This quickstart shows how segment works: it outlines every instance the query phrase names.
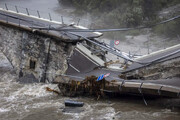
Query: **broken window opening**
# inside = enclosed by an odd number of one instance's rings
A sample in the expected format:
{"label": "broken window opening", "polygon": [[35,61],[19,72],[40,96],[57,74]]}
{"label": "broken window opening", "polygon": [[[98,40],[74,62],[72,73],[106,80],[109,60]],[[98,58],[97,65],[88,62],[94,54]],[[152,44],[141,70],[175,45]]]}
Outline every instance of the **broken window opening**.
{"label": "broken window opening", "polygon": [[30,69],[35,69],[36,65],[36,61],[32,60],[30,60]]}

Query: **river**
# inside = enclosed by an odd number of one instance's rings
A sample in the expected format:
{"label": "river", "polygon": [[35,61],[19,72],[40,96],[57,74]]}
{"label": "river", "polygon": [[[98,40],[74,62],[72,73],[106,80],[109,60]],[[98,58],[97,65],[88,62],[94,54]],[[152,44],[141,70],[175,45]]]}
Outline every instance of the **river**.
{"label": "river", "polygon": [[[151,120],[158,120],[156,119],[163,120],[168,119],[179,120],[180,116],[179,112],[157,106],[150,106],[152,105],[145,106],[142,99],[128,98],[106,99],[101,99],[98,101],[93,98],[89,97],[79,97],[71,98],[59,96],[55,94],[47,92],[44,87],[56,88],[57,89],[56,85],[48,84],[19,84],[13,80],[9,80],[4,81],[0,81],[0,119],[3,120],[59,120],[59,119],[63,120],[67,119],[68,120],[74,119],[87,120],[110,120],[114,119],[117,120],[119,119],[124,120],[131,119],[138,120],[142,119]],[[75,110],[71,110],[68,112],[62,112],[64,108],[64,101],[70,99],[84,102],[86,104],[82,108]],[[77,111],[82,111],[80,113]]]}
{"label": "river", "polygon": [[[151,120],[158,120],[156,119],[162,120],[169,119],[178,120],[180,117],[179,112],[157,106],[150,106],[152,105],[145,106],[142,99],[136,99],[132,97],[127,98],[107,99],[101,99],[97,101],[92,97],[79,97],[71,98],[59,96],[55,94],[47,92],[44,88],[48,87],[57,89],[56,85],[50,84],[21,84],[17,83],[13,78],[13,80],[7,79],[9,80],[0,80],[0,119],[3,120],[59,120],[59,119],[63,120],[67,119],[68,120],[74,119],[87,120],[110,120],[114,119],[117,120],[119,119],[124,120],[131,119],[138,120],[142,119]],[[75,110],[71,110],[71,108],[69,112],[62,112],[64,108],[64,101],[69,99],[74,100],[81,101],[85,103],[83,107]],[[77,111],[82,111],[80,113]]]}
{"label": "river", "polygon": [[[44,88],[49,87],[54,89],[58,89],[56,84],[45,84],[41,83],[31,84],[21,84],[16,81],[15,77],[11,76],[6,70],[4,72],[0,71],[0,120],[61,120],[106,120],[127,120],[131,119],[136,120],[143,120],[141,119],[150,120],[166,120],[164,119],[173,120],[180,120],[180,111],[170,109],[162,106],[163,103],[159,102],[162,105],[157,105],[156,100],[157,99],[151,100],[147,100],[148,106],[145,105],[141,97],[138,98],[134,97],[111,98],[107,99],[101,99],[97,101],[94,97],[76,97],[72,98],[60,96],[49,92]],[[12,5],[22,6],[25,8],[30,8],[33,10],[39,10],[43,12],[49,12],[56,15],[60,16],[70,12],[67,12],[73,9],[64,8],[57,0],[50,0],[52,1],[46,0],[1,0],[0,5],[3,5],[5,3]],[[86,104],[81,108],[75,109],[70,109],[66,112],[63,112],[64,106],[64,101],[69,99],[74,100],[81,101]],[[7,67],[8,63],[7,66],[0,65],[0,68]],[[156,105],[152,105],[154,102]]]}

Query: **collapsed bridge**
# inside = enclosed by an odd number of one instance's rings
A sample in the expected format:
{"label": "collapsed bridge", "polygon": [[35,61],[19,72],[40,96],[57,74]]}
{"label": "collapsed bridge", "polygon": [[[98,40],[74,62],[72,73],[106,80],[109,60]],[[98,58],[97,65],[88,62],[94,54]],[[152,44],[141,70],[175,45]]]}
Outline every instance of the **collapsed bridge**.
{"label": "collapsed bridge", "polygon": [[[17,48],[10,48],[16,51],[14,54],[7,51],[10,51],[9,43],[14,41],[9,39],[3,39],[7,42],[2,41],[1,47],[4,54],[6,54],[19,76],[20,81],[30,78],[36,79],[40,82],[54,82],[59,83],[60,89],[63,86],[69,86],[70,91],[78,90],[79,87],[80,91],[88,90],[98,92],[102,91],[109,93],[131,93],[166,96],[171,97],[179,97],[180,89],[180,80],[179,76],[180,72],[179,60],[180,54],[180,45],[178,45],[140,57],[134,58],[130,55],[108,45],[95,40],[103,34],[96,31],[92,32],[76,31],[63,31],[63,29],[67,30],[76,29],[80,30],[87,29],[81,26],[73,24],[64,24],[63,22],[59,22],[42,18],[40,16],[32,16],[26,8],[27,14],[16,11],[9,10],[8,8],[4,9],[0,8],[0,20],[1,26],[9,28],[6,31],[13,31],[12,28],[17,29],[22,33],[20,42],[17,39]],[[106,51],[110,52],[124,59],[126,61],[121,65],[126,66],[115,69],[108,65],[104,57]],[[172,72],[175,76],[168,76],[167,79],[159,79],[161,75],[158,70],[161,70],[162,66],[166,70],[164,73]],[[103,75],[109,73],[110,75],[97,82],[98,76]],[[95,53],[89,48],[95,48]],[[94,89],[93,85],[97,86],[98,90]],[[38,37],[35,36],[43,36],[42,40]],[[5,37],[2,33],[1,37]],[[150,71],[154,71],[153,75]],[[145,79],[149,77],[149,81]],[[157,77],[155,81],[153,77]],[[49,40],[44,40],[46,37]],[[82,42],[86,40],[86,43]],[[17,53],[19,56],[15,56]],[[30,37],[32,38],[30,42]],[[90,87],[85,87],[87,85]]]}

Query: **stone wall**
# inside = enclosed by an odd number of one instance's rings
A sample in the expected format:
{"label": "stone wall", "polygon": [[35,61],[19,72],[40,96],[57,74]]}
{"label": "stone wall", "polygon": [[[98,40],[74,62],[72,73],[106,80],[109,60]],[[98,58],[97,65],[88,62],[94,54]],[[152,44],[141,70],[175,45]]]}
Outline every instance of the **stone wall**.
{"label": "stone wall", "polygon": [[34,76],[37,80],[39,82],[52,82],[55,78],[56,80],[56,74],[61,74],[65,72],[67,68],[67,63],[66,59],[71,53],[74,47],[69,43],[65,43],[60,40],[54,39],[46,36],[46,37],[27,31],[21,30],[0,25],[0,49],[3,54],[4,54],[11,64],[13,68],[16,72],[16,74],[19,78],[23,78],[26,79],[25,77],[29,75]]}

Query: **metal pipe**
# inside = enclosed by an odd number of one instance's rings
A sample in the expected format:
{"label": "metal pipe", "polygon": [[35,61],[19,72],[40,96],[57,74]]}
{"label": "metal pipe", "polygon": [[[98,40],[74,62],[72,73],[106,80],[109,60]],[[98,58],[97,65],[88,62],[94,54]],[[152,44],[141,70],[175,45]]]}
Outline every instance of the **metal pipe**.
{"label": "metal pipe", "polygon": [[47,32],[48,33],[51,27],[51,25],[49,25]]}
{"label": "metal pipe", "polygon": [[77,24],[78,27],[80,20],[80,19],[79,17]]}
{"label": "metal pipe", "polygon": [[180,41],[180,36],[178,35],[177,36],[177,37]]}
{"label": "metal pipe", "polygon": [[8,9],[7,4],[5,2],[5,7],[7,11]]}
{"label": "metal pipe", "polygon": [[149,42],[148,40],[147,42],[148,54],[150,54]]}
{"label": "metal pipe", "polygon": [[17,6],[15,6],[16,12],[19,13]]}
{"label": "metal pipe", "polygon": [[29,14],[28,8],[27,7],[26,10],[28,16]]}
{"label": "metal pipe", "polygon": [[38,16],[40,19],[40,14],[38,10],[37,11]]}
{"label": "metal pipe", "polygon": [[49,12],[49,17],[50,21],[52,21],[51,14]]}
{"label": "metal pipe", "polygon": [[51,40],[50,38],[49,42],[47,54],[45,59],[45,63],[44,74],[43,78],[45,78],[40,82],[46,82],[46,78],[47,79],[49,83],[49,80],[47,78],[47,74],[46,73],[48,69],[49,59],[49,57],[51,49]]}
{"label": "metal pipe", "polygon": [[166,49],[165,45],[166,41],[164,40],[163,39],[164,49]]}
{"label": "metal pipe", "polygon": [[61,20],[63,25],[64,25],[63,16],[61,16]]}
{"label": "metal pipe", "polygon": [[20,25],[20,18],[19,20],[19,27]]}
{"label": "metal pipe", "polygon": [[8,16],[6,16],[6,21],[8,24]]}
{"label": "metal pipe", "polygon": [[32,28],[34,26],[34,22],[32,20]]}

